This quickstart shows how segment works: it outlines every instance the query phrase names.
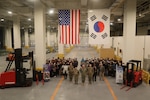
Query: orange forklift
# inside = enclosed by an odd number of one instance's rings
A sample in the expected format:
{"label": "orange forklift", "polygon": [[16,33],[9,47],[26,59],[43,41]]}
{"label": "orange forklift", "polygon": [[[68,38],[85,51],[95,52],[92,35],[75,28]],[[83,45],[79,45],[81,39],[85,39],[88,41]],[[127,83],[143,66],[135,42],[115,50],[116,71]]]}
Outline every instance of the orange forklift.
{"label": "orange forklift", "polygon": [[141,65],[141,61],[139,60],[129,60],[131,61],[127,62],[126,66],[124,66],[124,84],[126,85],[121,88],[122,89],[127,86],[130,86],[126,91],[130,90],[132,87],[136,87],[142,83],[142,74]]}

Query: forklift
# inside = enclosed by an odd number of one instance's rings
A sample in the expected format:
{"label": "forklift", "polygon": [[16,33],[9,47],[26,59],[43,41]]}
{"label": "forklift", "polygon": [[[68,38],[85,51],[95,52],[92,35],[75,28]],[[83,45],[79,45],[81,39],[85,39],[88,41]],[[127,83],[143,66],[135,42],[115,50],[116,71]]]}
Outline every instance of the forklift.
{"label": "forklift", "polygon": [[[129,63],[132,63],[132,66],[131,70],[132,68],[131,72],[133,72],[133,78],[130,78],[134,80],[132,80],[133,82],[133,87],[137,87],[138,85],[142,84],[142,74],[141,65],[141,61],[137,60],[130,60]],[[127,75],[127,77],[128,77],[128,76]]]}
{"label": "forklift", "polygon": [[141,61],[137,60],[129,60],[131,61],[127,62],[126,66],[124,66],[124,84],[126,85],[121,88],[122,89],[127,86],[130,86],[126,91],[130,90],[132,87],[136,87],[141,84],[142,84],[142,74],[141,65]]}
{"label": "forklift", "polygon": [[[32,84],[32,78],[27,78],[28,71],[31,69],[29,69],[23,68],[23,62],[27,62],[25,61],[30,59],[33,60],[33,52],[29,52],[29,55],[25,56],[22,56],[22,49],[21,48],[13,50],[16,52],[12,53],[12,60],[9,60],[9,62],[5,70],[5,71],[0,74],[0,87],[2,88],[15,86],[20,87],[24,87],[31,86]],[[15,67],[14,69],[10,69],[12,64],[15,60]]]}

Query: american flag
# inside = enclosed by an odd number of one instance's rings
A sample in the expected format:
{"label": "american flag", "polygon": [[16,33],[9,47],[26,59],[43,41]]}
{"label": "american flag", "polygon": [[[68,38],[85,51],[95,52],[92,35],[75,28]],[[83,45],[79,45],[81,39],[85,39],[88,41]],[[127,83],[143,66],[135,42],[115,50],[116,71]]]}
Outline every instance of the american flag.
{"label": "american flag", "polygon": [[60,10],[58,11],[59,23],[59,27],[58,27],[60,31],[60,43],[63,44],[79,44],[79,33],[80,17],[80,10]]}

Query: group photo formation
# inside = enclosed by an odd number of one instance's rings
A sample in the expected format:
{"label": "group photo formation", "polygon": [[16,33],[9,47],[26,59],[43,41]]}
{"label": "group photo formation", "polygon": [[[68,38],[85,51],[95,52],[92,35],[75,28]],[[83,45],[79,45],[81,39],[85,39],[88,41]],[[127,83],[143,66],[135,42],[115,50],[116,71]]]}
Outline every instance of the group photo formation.
{"label": "group photo formation", "polygon": [[[63,76],[64,78],[65,79],[70,81],[71,83],[73,80],[73,83],[78,84],[80,81],[84,86],[85,80],[88,80],[88,83],[91,84],[93,83],[91,82],[95,82],[100,80],[104,81],[104,76],[110,76],[115,77],[116,75],[116,67],[121,67],[122,69],[122,61],[120,61],[112,59],[106,58],[107,59],[99,58],[92,58],[90,59],[86,58],[82,58],[81,61],[78,61],[77,58],[66,58],[68,59],[63,58],[63,59],[58,58],[55,58],[47,60],[45,65],[44,65],[43,69],[45,76],[45,81],[46,79],[50,80],[50,77],[58,77]],[[78,78],[80,77],[81,79]],[[122,80],[123,82],[123,79]]]}
{"label": "group photo formation", "polygon": [[150,96],[150,45],[149,47],[150,39],[150,0],[0,0],[0,100],[68,100],[149,100]]}

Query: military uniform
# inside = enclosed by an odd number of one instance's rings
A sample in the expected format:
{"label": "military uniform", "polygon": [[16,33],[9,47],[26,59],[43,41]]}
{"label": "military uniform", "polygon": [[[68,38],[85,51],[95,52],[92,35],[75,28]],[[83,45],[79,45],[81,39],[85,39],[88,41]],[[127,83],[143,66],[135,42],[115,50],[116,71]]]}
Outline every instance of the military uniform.
{"label": "military uniform", "polygon": [[74,69],[74,76],[75,84],[78,84],[78,80],[79,72],[76,66]]}
{"label": "military uniform", "polygon": [[87,70],[88,71],[88,75],[89,83],[90,85],[92,80],[94,70],[93,69],[93,68],[91,64],[90,65]]}
{"label": "military uniform", "polygon": [[94,70],[93,75],[93,81],[96,81],[97,71],[97,69],[95,65],[93,69]]}
{"label": "military uniform", "polygon": [[104,80],[105,66],[104,68],[103,64],[100,64],[100,80]]}
{"label": "military uniform", "polygon": [[74,72],[74,69],[72,65],[70,65],[68,69],[69,73],[69,80],[72,81]]}
{"label": "military uniform", "polygon": [[84,65],[80,68],[81,77],[83,85],[85,83],[86,73],[87,75],[87,70]]}

